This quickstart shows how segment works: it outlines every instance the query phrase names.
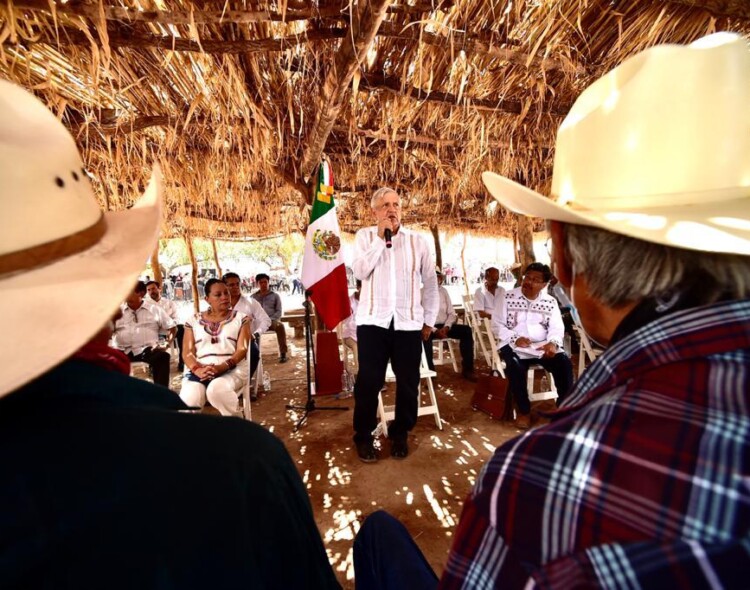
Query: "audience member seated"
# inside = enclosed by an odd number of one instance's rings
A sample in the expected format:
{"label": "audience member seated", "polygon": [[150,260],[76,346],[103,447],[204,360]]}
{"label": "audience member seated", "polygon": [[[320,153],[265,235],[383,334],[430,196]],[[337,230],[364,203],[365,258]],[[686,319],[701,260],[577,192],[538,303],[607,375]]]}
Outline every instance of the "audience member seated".
{"label": "audience member seated", "polygon": [[[151,369],[154,382],[165,387],[169,386],[170,363],[171,357],[167,350],[176,332],[175,322],[155,302],[149,302],[144,299],[147,291],[146,286],[142,281],[138,281],[135,287],[121,306],[122,317],[115,322],[114,341],[117,348],[125,352],[131,361],[139,361],[147,363]],[[167,333],[167,343],[159,344],[159,332]]]}
{"label": "audience member seated", "polygon": [[243,313],[248,316],[250,323],[250,332],[253,335],[250,342],[251,352],[251,359],[250,376],[254,375],[260,358],[260,337],[271,325],[271,320],[258,302],[252,298],[246,298],[241,292],[241,281],[239,275],[232,272],[228,272],[223,275],[222,280],[226,285],[230,295],[230,307],[234,310]]}
{"label": "audience member seated", "polygon": [[[177,307],[174,302],[164,295],[163,296],[161,286],[157,281],[151,280],[146,283],[147,293],[151,300],[161,307],[167,315],[176,325],[176,334],[175,338],[178,346],[179,354],[177,369],[181,372],[184,368],[184,364],[182,356],[182,343],[185,325],[178,323]],[[164,285],[168,284],[168,280]],[[163,335],[160,332],[160,337]]]}
{"label": "audience member seated", "polygon": [[[186,322],[184,348],[187,371],[184,376],[180,396],[188,406],[202,408],[207,401],[224,416],[235,416],[239,414],[238,395],[242,387],[253,374],[248,374],[247,354],[249,338],[249,318],[244,313],[230,309],[230,296],[226,285],[220,279],[209,279],[205,286],[205,299],[209,306],[207,311],[196,314]],[[258,351],[257,346],[251,350],[251,366],[254,371],[258,363]]]}
{"label": "audience member seated", "polygon": [[279,362],[283,363],[287,362],[287,347],[285,326],[280,320],[283,312],[281,299],[278,294],[270,290],[269,283],[269,275],[262,273],[256,274],[256,281],[260,289],[252,294],[252,298],[259,302],[271,321],[270,330],[276,332],[280,355]]}
{"label": "audience member seated", "polygon": [[[2,505],[0,588],[183,590],[245,588],[339,589],[317,529],[303,482],[282,443],[264,428],[244,420],[177,412],[186,408],[177,395],[147,381],[129,377],[129,358],[106,344],[113,331],[110,321],[155,247],[161,222],[161,173],[156,166],[144,195],[128,210],[101,212],[74,140],[60,120],[29,92],[0,78],[0,183],[2,187],[0,298],[10,336],[0,341],[0,353],[7,361],[0,373],[0,490]],[[121,204],[138,195],[109,195]]]}
{"label": "audience member seated", "polygon": [[484,286],[476,290],[474,297],[474,312],[481,318],[491,318],[497,302],[502,298],[505,292],[503,288],[498,285],[499,279],[499,269],[495,267],[488,267],[485,272],[485,276]]}
{"label": "audience member seated", "polygon": [[509,291],[498,301],[492,322],[493,333],[496,337],[501,358],[505,362],[510,391],[519,413],[517,424],[519,428],[530,428],[530,403],[528,395],[527,374],[530,365],[539,364],[552,373],[558,393],[558,403],[564,399],[572,387],[573,381],[572,363],[563,350],[564,325],[557,301],[544,290],[552,275],[548,266],[541,263],[532,263],[527,267],[522,279],[521,287]]}
{"label": "audience member seated", "polygon": [[[585,331],[609,348],[593,363],[549,423],[503,444],[484,468],[464,506],[439,588],[653,589],[746,588],[750,558],[750,404],[750,197],[746,175],[750,154],[750,45],[740,36],[720,32],[688,46],[655,46],[625,61],[587,89],[558,129],[551,199],[491,172],[482,175],[491,195],[512,212],[551,220],[552,259],[561,283],[570,289]],[[354,547],[356,590],[437,588],[439,582],[404,529],[382,512],[363,524]],[[638,151],[630,143],[634,129],[640,130]],[[716,158],[716,145],[722,145],[722,158]]]}
{"label": "audience member seated", "polygon": [[474,342],[471,327],[467,325],[457,324],[457,319],[449,293],[443,285],[444,278],[441,272],[436,272],[438,284],[439,307],[434,330],[427,341],[423,341],[426,358],[430,369],[434,371],[433,348],[433,340],[450,338],[459,340],[459,347],[462,359],[462,374],[464,379],[475,382],[477,379],[474,373]]}

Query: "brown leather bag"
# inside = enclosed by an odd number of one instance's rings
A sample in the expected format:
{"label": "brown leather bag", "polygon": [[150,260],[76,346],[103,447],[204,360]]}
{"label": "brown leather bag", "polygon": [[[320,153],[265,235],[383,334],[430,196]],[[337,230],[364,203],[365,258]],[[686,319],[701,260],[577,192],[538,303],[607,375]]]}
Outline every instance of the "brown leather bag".
{"label": "brown leather bag", "polygon": [[498,420],[512,420],[512,401],[511,397],[508,393],[508,384],[507,379],[503,378],[497,370],[493,370],[489,374],[480,376],[477,382],[471,404],[473,409],[481,411],[488,414],[492,418]]}

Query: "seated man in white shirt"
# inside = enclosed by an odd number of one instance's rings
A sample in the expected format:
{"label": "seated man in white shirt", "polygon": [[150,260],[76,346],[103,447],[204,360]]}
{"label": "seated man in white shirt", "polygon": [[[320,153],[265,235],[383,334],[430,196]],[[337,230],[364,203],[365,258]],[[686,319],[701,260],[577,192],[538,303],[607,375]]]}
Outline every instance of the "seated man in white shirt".
{"label": "seated man in white shirt", "polygon": [[498,286],[499,278],[499,269],[495,267],[488,267],[485,272],[485,276],[484,286],[476,290],[474,297],[474,312],[481,318],[492,318],[492,315],[498,301],[502,299],[505,291],[502,287]]}
{"label": "seated man in white shirt", "polygon": [[535,262],[527,267],[520,287],[507,292],[498,302],[492,321],[493,332],[498,341],[500,355],[506,365],[509,387],[517,406],[519,414],[516,426],[526,429],[530,427],[530,403],[528,395],[527,378],[528,367],[532,364],[539,364],[552,373],[558,393],[558,403],[564,399],[572,387],[573,381],[572,365],[569,358],[562,351],[564,327],[557,301],[543,290],[553,275],[547,265]]}
{"label": "seated man in white shirt", "polygon": [[[147,295],[151,300],[164,310],[164,312],[176,323],[176,338],[179,354],[177,369],[181,372],[184,368],[184,363],[182,357],[182,343],[184,332],[184,325],[178,322],[177,307],[174,302],[162,294],[162,286],[156,280],[151,280],[146,283]],[[170,282],[165,281],[165,286]]]}
{"label": "seated man in white shirt", "polygon": [[222,280],[225,284],[229,292],[231,309],[246,314],[250,319],[250,330],[253,336],[250,343],[250,377],[253,376],[259,363],[260,355],[260,338],[263,333],[268,330],[272,323],[271,319],[264,310],[260,303],[253,298],[246,298],[241,292],[241,280],[238,274],[233,272],[228,272],[223,275]]}
{"label": "seated man in white shirt", "polygon": [[149,364],[153,375],[154,383],[165,387],[169,387],[170,355],[163,346],[159,346],[159,330],[167,332],[167,340],[166,347],[170,344],[176,333],[176,323],[156,304],[143,301],[147,291],[145,283],[138,281],[134,289],[128,296],[121,306],[122,316],[116,322],[113,336],[116,347],[126,353],[131,360],[145,362]]}
{"label": "seated man in white shirt", "polygon": [[474,371],[474,344],[472,331],[470,326],[456,323],[457,317],[454,310],[450,295],[445,287],[443,287],[444,277],[442,273],[437,271],[439,306],[434,330],[428,340],[423,343],[429,369],[434,370],[432,343],[434,339],[442,339],[449,338],[458,339],[462,360],[462,374],[465,379],[473,382],[477,381]]}

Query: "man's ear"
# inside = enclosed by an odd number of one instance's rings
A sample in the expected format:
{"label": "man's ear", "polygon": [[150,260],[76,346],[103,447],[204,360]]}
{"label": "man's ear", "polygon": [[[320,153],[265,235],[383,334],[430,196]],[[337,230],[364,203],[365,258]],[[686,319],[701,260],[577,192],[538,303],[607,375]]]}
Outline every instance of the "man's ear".
{"label": "man's ear", "polygon": [[572,266],[565,254],[564,240],[565,230],[565,224],[554,220],[550,222],[550,232],[552,241],[553,255],[552,260],[554,267],[554,274],[562,285],[570,290],[573,278]]}

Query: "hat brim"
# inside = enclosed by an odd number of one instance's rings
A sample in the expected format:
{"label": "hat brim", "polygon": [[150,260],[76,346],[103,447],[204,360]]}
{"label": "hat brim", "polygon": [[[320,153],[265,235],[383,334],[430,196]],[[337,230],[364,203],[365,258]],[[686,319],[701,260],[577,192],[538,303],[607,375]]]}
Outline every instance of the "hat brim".
{"label": "hat brim", "polygon": [[518,214],[574,224],[594,226],[622,235],[674,247],[702,251],[750,255],[750,186],[745,197],[716,201],[715,194],[706,195],[706,199],[695,198],[696,205],[642,208],[636,210],[578,210],[562,205],[524,186],[490,171],[482,173],[483,182],[492,196],[504,207]]}
{"label": "hat brim", "polygon": [[0,375],[0,397],[10,393],[69,357],[99,331],[114,314],[118,306],[133,288],[135,281],[152,253],[158,237],[161,222],[162,184],[161,169],[155,165],[145,192],[135,205],[127,211],[105,213],[107,229],[101,240],[91,248],[48,265],[0,279],[0,307],[4,312],[3,323],[5,327],[2,356],[6,364]]}

